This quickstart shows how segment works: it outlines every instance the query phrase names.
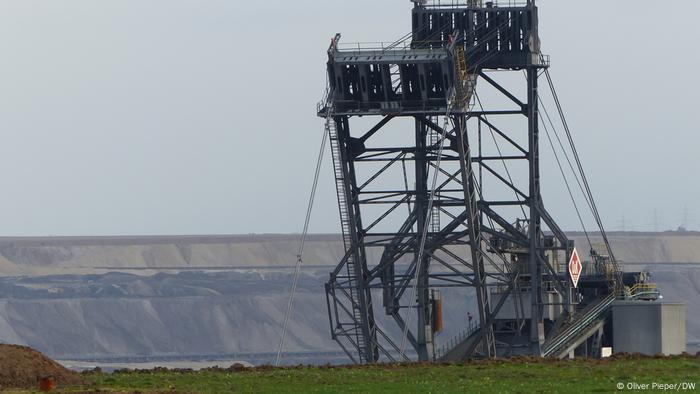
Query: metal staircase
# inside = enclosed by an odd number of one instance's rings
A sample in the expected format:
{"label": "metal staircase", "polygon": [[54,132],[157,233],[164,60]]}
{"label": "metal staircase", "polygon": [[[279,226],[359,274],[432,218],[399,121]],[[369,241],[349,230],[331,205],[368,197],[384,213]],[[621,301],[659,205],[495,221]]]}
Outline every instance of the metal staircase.
{"label": "metal staircase", "polygon": [[[345,171],[342,167],[340,142],[334,120],[330,116],[326,120],[326,129],[330,139],[331,151],[333,162],[335,183],[338,201],[342,233],[346,253],[352,242],[350,224],[350,219],[348,209],[348,204],[345,175]],[[354,269],[354,262],[351,254],[347,261],[347,266]]]}
{"label": "metal staircase", "polygon": [[605,323],[605,315],[609,310],[616,298],[616,294],[611,294],[590,305],[582,311],[569,323],[564,326],[563,330],[554,337],[546,341],[543,348],[543,357],[564,357],[579,344],[590,337],[595,331],[600,326]]}
{"label": "metal staircase", "polygon": [[439,361],[458,361],[462,360],[470,345],[475,338],[480,329],[478,325],[470,325],[469,327],[451,338],[435,351],[435,359]]}
{"label": "metal staircase", "polygon": [[339,208],[341,226],[346,260],[347,276],[347,295],[351,302],[353,321],[342,325],[350,325],[349,329],[345,327],[340,328],[354,338],[355,344],[359,351],[359,363],[374,362],[368,350],[365,338],[364,327],[369,327],[367,317],[363,312],[361,306],[364,302],[367,308],[371,308],[371,300],[369,292],[363,295],[358,293],[357,278],[362,278],[362,267],[358,265],[355,253],[350,251],[352,244],[352,227],[350,212],[349,195],[342,158],[341,143],[337,130],[335,120],[328,115],[325,126],[329,137],[334,170],[334,175]]}
{"label": "metal staircase", "polygon": [[461,44],[455,47],[455,63],[457,78],[455,102],[453,104],[455,108],[465,110],[470,107],[476,83],[476,75],[469,75],[464,48]]}

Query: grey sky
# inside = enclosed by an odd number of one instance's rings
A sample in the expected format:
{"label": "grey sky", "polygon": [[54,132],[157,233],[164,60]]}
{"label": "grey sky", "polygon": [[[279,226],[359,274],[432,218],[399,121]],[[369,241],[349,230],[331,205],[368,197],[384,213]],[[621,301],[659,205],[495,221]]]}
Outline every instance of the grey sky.
{"label": "grey sky", "polygon": [[[301,226],[322,125],[313,113],[324,86],[325,50],[333,33],[342,31],[345,41],[390,41],[410,30],[410,4],[408,0],[311,1],[155,0],[1,0],[0,5],[0,115],[2,186],[0,197],[0,235],[62,235],[298,232]],[[673,11],[660,13],[658,1],[584,1],[540,0],[542,51],[552,56],[552,72],[600,208],[610,229],[619,228],[624,215],[628,229],[652,230],[654,208],[658,210],[661,228],[678,227],[684,206],[689,208],[692,228],[700,228],[698,135],[697,108],[700,98],[699,52],[700,32],[696,27],[700,1],[675,1]],[[564,229],[577,229],[568,199],[549,153],[543,154],[544,199]],[[328,160],[324,171],[311,230],[317,233],[338,231],[334,193]]]}

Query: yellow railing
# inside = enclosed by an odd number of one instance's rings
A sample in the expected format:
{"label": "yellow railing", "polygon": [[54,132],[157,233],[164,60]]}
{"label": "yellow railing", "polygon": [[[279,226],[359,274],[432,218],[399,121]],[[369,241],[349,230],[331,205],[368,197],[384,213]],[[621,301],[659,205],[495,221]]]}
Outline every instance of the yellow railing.
{"label": "yellow railing", "polygon": [[656,284],[650,283],[637,283],[629,288],[627,293],[626,298],[636,299],[644,297],[643,299],[655,299],[659,296],[660,292],[659,292]]}
{"label": "yellow railing", "polygon": [[455,49],[455,56],[456,60],[455,62],[457,78],[457,91],[456,100],[459,107],[463,108],[467,107],[471,98],[472,89],[470,77],[469,76],[465,53],[462,45],[457,45]]}
{"label": "yellow railing", "polygon": [[655,291],[657,290],[657,286],[656,284],[648,283],[637,283],[630,288],[630,292],[632,295],[637,294],[643,292],[648,292]]}

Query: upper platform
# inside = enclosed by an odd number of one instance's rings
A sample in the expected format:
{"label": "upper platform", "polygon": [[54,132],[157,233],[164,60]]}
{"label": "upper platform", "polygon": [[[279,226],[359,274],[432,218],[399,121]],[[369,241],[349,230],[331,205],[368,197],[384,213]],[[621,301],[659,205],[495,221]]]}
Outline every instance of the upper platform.
{"label": "upper platform", "polygon": [[412,12],[412,31],[413,37],[412,46],[417,47],[445,46],[455,31],[463,38],[467,60],[470,70],[491,69],[518,69],[541,65],[540,42],[538,31],[538,11],[533,0],[523,1],[499,1],[464,0],[460,1],[414,1],[415,5]]}
{"label": "upper platform", "polygon": [[413,31],[403,39],[390,44],[375,43],[346,45],[340,42],[340,34],[336,35],[328,50],[328,97],[318,108],[319,116],[326,116],[331,108],[334,115],[441,115],[446,113],[458,79],[455,67],[459,64],[475,77],[484,69],[518,70],[531,67],[548,67],[547,59],[540,54],[537,24],[537,9],[533,1],[513,2],[450,1],[448,6],[436,1],[431,2],[416,0],[412,13]]}
{"label": "upper platform", "polygon": [[[452,93],[455,77],[454,46],[428,48],[412,48],[409,43],[401,44],[353,44],[345,47],[338,42],[341,36],[337,35],[328,51],[329,59],[328,64],[329,96],[328,105],[332,104],[334,115],[348,115],[428,113],[432,112],[444,114],[447,109],[448,99]],[[319,114],[324,117],[328,108],[319,108]]]}

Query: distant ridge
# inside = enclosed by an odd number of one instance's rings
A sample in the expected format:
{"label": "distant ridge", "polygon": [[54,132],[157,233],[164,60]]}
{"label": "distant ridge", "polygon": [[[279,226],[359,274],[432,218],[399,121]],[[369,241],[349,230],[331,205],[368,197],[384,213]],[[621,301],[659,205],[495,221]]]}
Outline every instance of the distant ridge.
{"label": "distant ridge", "polygon": [[[0,236],[0,245],[4,244],[50,246],[59,245],[63,246],[68,245],[74,246],[87,245],[143,245],[181,243],[211,244],[220,243],[238,243],[284,241],[298,241],[301,234],[293,233],[252,233],[250,234],[215,234],[193,235],[115,235],[93,236]],[[638,231],[614,231],[606,232],[610,236],[683,236],[700,237],[700,231],[673,231],[669,230],[660,232]],[[340,233],[310,233],[307,239],[314,241],[340,241]],[[583,231],[566,231],[566,234],[572,237],[584,236]],[[590,236],[595,237],[599,236],[599,232],[588,232]]]}

